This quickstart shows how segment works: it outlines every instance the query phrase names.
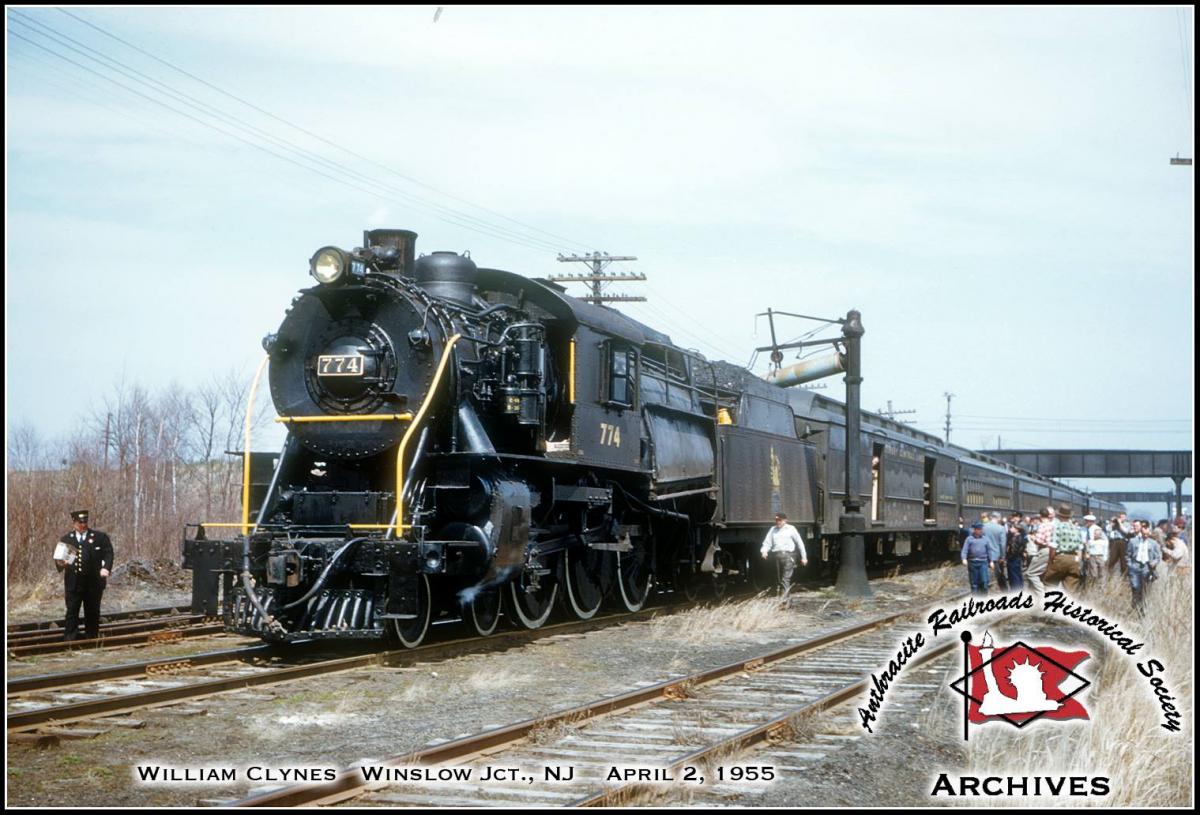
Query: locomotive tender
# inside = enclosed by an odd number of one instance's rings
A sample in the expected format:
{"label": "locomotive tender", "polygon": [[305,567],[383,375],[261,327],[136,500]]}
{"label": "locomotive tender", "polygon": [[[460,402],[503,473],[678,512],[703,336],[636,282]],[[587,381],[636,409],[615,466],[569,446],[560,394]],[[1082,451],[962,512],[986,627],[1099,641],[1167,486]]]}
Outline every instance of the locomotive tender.
{"label": "locomotive tender", "polygon": [[[639,610],[657,588],[721,594],[732,584],[769,582],[757,550],[775,512],[786,511],[805,536],[815,568],[836,566],[845,430],[843,405],[805,390],[781,390],[738,366],[709,360],[619,312],[570,297],[555,283],[477,266],[469,256],[443,251],[415,258],[415,232],[373,229],[353,252],[325,246],[309,262],[316,285],[299,292],[278,330],[265,338],[271,397],[288,434],[280,454],[247,454],[243,524],[199,524],[187,528],[184,566],[193,570],[193,609],[223,616],[227,629],[278,641],[324,638],[389,638],[416,647],[439,614],[460,615],[480,636],[494,632],[503,613],[520,626],[539,628],[557,607],[576,618],[589,619],[604,605]],[[1084,494],[865,412],[861,438],[869,560],[946,558],[957,548],[958,518],[991,509],[1033,511],[1054,502],[1083,508]],[[228,526],[241,526],[240,535],[213,537]]]}

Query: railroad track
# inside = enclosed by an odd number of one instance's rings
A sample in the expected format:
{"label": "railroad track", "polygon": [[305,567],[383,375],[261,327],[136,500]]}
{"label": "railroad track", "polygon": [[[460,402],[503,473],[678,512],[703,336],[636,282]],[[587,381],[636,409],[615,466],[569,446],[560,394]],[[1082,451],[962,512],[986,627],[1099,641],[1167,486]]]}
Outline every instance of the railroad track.
{"label": "railroad track", "polygon": [[149,660],[66,672],[21,677],[8,680],[6,684],[6,695],[10,697],[35,691],[72,688],[89,684],[94,682],[136,678],[172,672],[179,673],[189,669],[227,662],[243,661],[261,656],[265,657],[274,654],[277,647],[270,644],[258,644],[252,646]]}
{"label": "railroad track", "polygon": [[98,638],[63,641],[61,632],[50,630],[33,630],[8,635],[7,656],[14,658],[82,650],[94,650],[150,643],[173,641],[224,633],[223,624],[200,615],[187,614],[161,617],[143,622],[115,623],[102,627]]}
{"label": "railroad track", "polygon": [[[217,620],[181,611],[177,606],[135,610],[103,615],[99,638],[68,641],[61,640],[65,620],[49,620],[8,625],[6,643],[8,656],[12,658],[86,650],[93,650],[144,644],[162,643],[224,633],[223,625]],[[894,573],[894,567],[876,569],[871,576],[880,576]],[[797,583],[798,588],[809,585]]]}
{"label": "railroad track", "polygon": [[[35,690],[66,688],[102,680],[135,679],[148,674],[160,674],[169,666],[177,673],[227,661],[236,661],[272,652],[273,645],[260,645],[129,663],[101,668],[28,677],[7,682],[7,692],[9,696]],[[39,652],[18,650],[29,645],[49,645],[62,644],[58,639],[47,643],[31,637],[57,637],[43,629],[52,622],[22,624],[28,627],[39,626],[37,630],[28,628],[24,638],[17,641],[18,645],[9,649],[10,655]],[[661,604],[645,610],[650,613],[670,612],[690,603],[664,594]],[[175,635],[172,630],[156,639],[165,642],[189,636],[217,633],[210,625],[193,633]],[[179,624],[202,622],[200,615],[178,615],[153,622],[175,621]],[[124,613],[126,615],[151,615],[176,610],[169,607]],[[113,645],[155,641],[153,637],[133,638],[119,641],[110,636]],[[75,647],[102,647],[97,641],[84,640]],[[448,630],[454,621],[442,621],[434,625]],[[424,654],[430,648],[443,647],[434,642],[419,650]],[[348,641],[330,647],[353,647],[353,643]],[[596,620],[618,620],[616,615],[607,615]],[[128,633],[130,629],[112,630],[114,635]],[[303,645],[290,647],[290,653],[294,655]],[[564,627],[557,626],[544,631],[560,632]],[[126,623],[125,626],[150,625],[154,623]],[[494,643],[496,636],[478,642]],[[281,656],[289,653],[288,647],[278,651]],[[465,641],[456,639],[452,645],[461,646]],[[801,601],[798,595],[793,597],[793,603]],[[361,644],[362,648],[375,647],[369,644]]]}
{"label": "railroad track", "polygon": [[[177,614],[158,616],[152,619],[115,622],[102,625],[100,629],[101,637],[141,632],[193,624],[203,620],[205,616],[196,614]],[[63,631],[51,629],[36,629],[9,633],[7,637],[8,646],[35,644],[62,641]]]}
{"label": "railroad track", "polygon": [[[610,784],[611,767],[654,768],[677,780],[713,759],[762,743],[790,737],[796,720],[847,701],[865,690],[867,675],[894,646],[907,618],[931,604],[923,603],[920,609],[905,609],[754,657],[599,700],[592,703],[397,756],[379,763],[386,768],[451,765],[458,779],[448,784],[392,783],[384,786],[366,781],[363,767],[351,767],[330,783],[292,786],[225,803],[237,806],[304,806],[349,803],[355,806],[465,807],[470,806],[609,806],[622,804],[642,789],[640,781]],[[940,656],[961,644],[955,637],[922,653],[910,667]],[[514,777],[480,784],[488,769],[513,768]],[[547,768],[571,769],[571,780],[549,779]]]}
{"label": "railroad track", "polygon": [[[380,666],[400,666],[427,660],[495,650],[561,634],[579,633],[615,624],[643,620],[684,608],[683,603],[644,609],[640,612],[603,615],[590,620],[554,624],[534,630],[513,630],[486,638],[470,637],[431,643],[420,647],[329,658],[313,658],[314,652],[295,645],[284,648],[264,645],[94,669],[13,680],[7,684],[7,728],[9,734],[35,734],[44,729],[51,734],[63,725],[89,721],[89,727],[122,726],[115,717],[146,709],[201,699],[219,693],[266,686],[309,677]],[[308,662],[278,666],[278,660],[284,656],[308,658]],[[312,643],[318,649],[328,644]]]}
{"label": "railroad track", "polygon": [[[169,606],[165,607],[132,610],[124,612],[106,613],[101,615],[102,624],[120,621],[149,619],[160,616],[172,616],[184,613],[183,606]],[[10,638],[15,634],[24,632],[54,630],[61,632],[65,625],[65,619],[58,619],[18,623],[11,623],[7,625],[7,632]]]}

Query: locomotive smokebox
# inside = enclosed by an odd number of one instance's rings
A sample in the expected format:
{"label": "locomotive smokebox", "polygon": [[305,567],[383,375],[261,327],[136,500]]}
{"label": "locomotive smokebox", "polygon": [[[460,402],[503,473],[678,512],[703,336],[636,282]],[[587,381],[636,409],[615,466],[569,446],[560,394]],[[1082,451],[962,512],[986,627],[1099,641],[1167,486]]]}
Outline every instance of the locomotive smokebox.
{"label": "locomotive smokebox", "polygon": [[477,266],[469,256],[447,251],[439,251],[419,257],[415,263],[415,276],[418,284],[432,296],[448,300],[469,307],[473,306],[473,296],[475,289],[473,280],[477,273]]}
{"label": "locomotive smokebox", "polygon": [[363,237],[363,248],[381,247],[386,250],[395,250],[389,268],[395,271],[399,276],[405,277],[413,275],[414,264],[416,233],[408,230],[388,229],[364,230]]}

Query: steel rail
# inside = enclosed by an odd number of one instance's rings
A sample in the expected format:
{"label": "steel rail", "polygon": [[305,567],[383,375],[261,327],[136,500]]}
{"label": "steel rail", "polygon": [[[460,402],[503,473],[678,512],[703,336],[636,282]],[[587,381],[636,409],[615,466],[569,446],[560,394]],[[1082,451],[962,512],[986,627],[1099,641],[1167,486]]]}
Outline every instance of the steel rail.
{"label": "steel rail", "polygon": [[77,671],[38,675],[11,679],[6,682],[6,694],[10,696],[33,691],[69,687],[96,681],[137,677],[153,674],[156,670],[193,667],[245,660],[260,655],[267,656],[280,650],[273,644],[261,644],[235,649],[230,649],[171,657],[164,657],[151,660],[88,669]]}
{"label": "steel rail", "polygon": [[[206,618],[201,613],[163,617],[151,620],[114,623],[101,627],[99,640],[118,634],[125,634],[158,629],[165,629],[199,623]],[[7,640],[8,645],[24,645],[43,642],[63,641],[63,631],[49,630],[36,630],[9,634]]]}
{"label": "steel rail", "polygon": [[94,639],[82,639],[13,646],[7,648],[8,656],[17,657],[82,650],[98,650],[106,648],[198,637],[224,633],[224,624],[216,623],[209,625],[203,625],[186,628],[164,629],[139,633],[119,635]]}
{"label": "steel rail", "polygon": [[[137,619],[153,616],[178,614],[184,609],[188,608],[187,603],[182,605],[144,609],[137,609],[125,612],[105,613],[101,615],[101,621],[106,624],[116,620]],[[66,623],[65,619],[18,623],[10,623],[7,627],[8,634],[45,629],[49,630],[64,628]]]}
{"label": "steel rail", "polygon": [[[685,607],[680,605],[660,606],[635,612],[598,616],[586,621],[572,621],[530,630],[517,630],[480,638],[475,636],[424,645],[414,649],[399,649],[268,670],[257,674],[206,680],[172,688],[164,688],[12,713],[7,716],[7,728],[9,733],[27,731],[52,722],[58,724],[174,703],[187,699],[200,698],[227,691],[272,684],[377,665],[392,667],[412,663],[431,656],[444,657],[485,652],[560,634],[586,631],[619,623],[647,619]],[[170,663],[171,658],[159,661]]]}
{"label": "steel rail", "polygon": [[[578,724],[583,721],[648,703],[681,697],[681,691],[761,668],[769,664],[790,658],[835,642],[855,637],[914,613],[917,609],[907,608],[837,630],[749,659],[743,659],[685,677],[673,679],[562,711],[397,756],[382,762],[382,766],[406,766],[412,764],[432,764],[465,759],[519,742],[536,729],[551,728],[558,724]],[[321,805],[335,803],[355,796],[368,785],[358,767],[351,767],[331,782],[290,786],[231,802],[229,806],[244,807],[275,806],[281,807]],[[966,595],[956,595],[942,602],[950,602]]]}
{"label": "steel rail", "polygon": [[[791,710],[765,723],[719,740],[715,743],[694,751],[666,765],[667,771],[673,775],[684,768],[712,757],[738,752],[785,734],[791,723],[798,717],[820,712],[843,703],[861,694],[870,685],[870,680],[862,679],[832,692],[808,704]],[[607,788],[599,793],[568,804],[573,807],[604,807],[621,806],[627,802],[628,798],[640,792],[643,787],[638,781]],[[961,644],[959,639],[952,639],[924,653],[909,664],[914,667],[942,656]]]}

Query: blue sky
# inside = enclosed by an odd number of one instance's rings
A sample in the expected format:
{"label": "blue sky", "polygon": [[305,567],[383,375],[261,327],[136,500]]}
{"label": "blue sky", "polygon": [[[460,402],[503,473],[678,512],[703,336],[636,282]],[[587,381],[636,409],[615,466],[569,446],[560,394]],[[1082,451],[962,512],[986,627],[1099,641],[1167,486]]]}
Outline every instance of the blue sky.
{"label": "blue sky", "polygon": [[[1191,8],[1087,9],[485,8],[413,6],[346,9],[76,9],[8,8],[6,23],[6,371],[8,422],[32,421],[50,436],[72,428],[84,407],[63,395],[82,384],[103,392],[123,376],[153,387],[194,382],[231,367],[250,372],[295,289],[307,285],[307,258],[322,244],[358,245],[363,227],[403,227],[419,232],[418,251],[469,249],[479,263],[537,276],[570,270],[555,255],[594,250],[636,255],[649,283],[624,285],[651,298],[628,312],[706,354],[745,363],[769,335],[753,315],[767,308],[834,316],[858,307],[864,319],[864,406],[915,410],[917,427],[941,433],[947,391],[955,392],[953,441],[970,445],[1191,449],[1193,409],[1194,175],[1168,158],[1193,154]],[[292,149],[329,161],[315,173],[247,143],[311,164]],[[226,95],[232,94],[287,121],[288,125]]]}

